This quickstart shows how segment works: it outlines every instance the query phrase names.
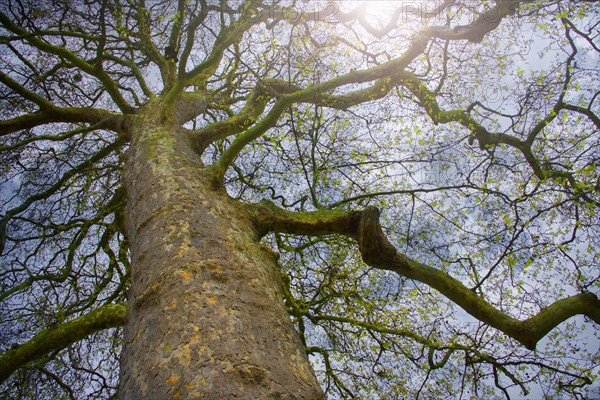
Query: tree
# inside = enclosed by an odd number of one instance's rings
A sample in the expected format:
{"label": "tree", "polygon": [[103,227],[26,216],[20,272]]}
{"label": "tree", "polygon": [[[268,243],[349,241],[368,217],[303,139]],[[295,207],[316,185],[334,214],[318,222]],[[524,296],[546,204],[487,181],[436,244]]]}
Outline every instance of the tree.
{"label": "tree", "polygon": [[589,398],[598,392],[597,334],[600,321],[598,207],[600,203],[598,88],[598,8],[590,1],[535,2],[531,1],[334,3],[180,0],[51,0],[45,1],[3,0],[0,7],[2,207],[0,226],[3,396],[10,398],[119,398],[123,399],[208,398],[501,398],[528,394]]}

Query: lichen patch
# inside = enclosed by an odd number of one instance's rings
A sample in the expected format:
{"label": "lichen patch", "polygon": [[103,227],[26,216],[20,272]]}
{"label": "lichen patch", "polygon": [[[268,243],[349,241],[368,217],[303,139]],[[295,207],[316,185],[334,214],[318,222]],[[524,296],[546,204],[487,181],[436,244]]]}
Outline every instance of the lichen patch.
{"label": "lichen patch", "polygon": [[166,383],[170,385],[171,386],[175,386],[178,382],[180,378],[179,376],[175,374],[176,375],[171,374],[166,380]]}

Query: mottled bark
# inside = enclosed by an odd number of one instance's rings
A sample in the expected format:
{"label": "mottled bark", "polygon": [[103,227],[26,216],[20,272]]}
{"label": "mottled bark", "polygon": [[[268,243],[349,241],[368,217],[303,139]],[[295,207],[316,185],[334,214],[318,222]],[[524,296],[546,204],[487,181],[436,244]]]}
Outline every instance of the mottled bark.
{"label": "mottled bark", "polygon": [[259,399],[320,399],[324,396],[315,378],[304,349],[284,308],[280,279],[273,253],[262,248],[258,242],[259,235],[250,213],[236,205],[222,189],[216,189],[210,183],[198,157],[191,149],[189,138],[179,127],[160,120],[159,104],[151,105],[137,118],[126,163],[125,180],[128,195],[126,224],[131,245],[132,271],[128,320],[125,327],[119,395],[120,399],[223,399],[236,398]]}

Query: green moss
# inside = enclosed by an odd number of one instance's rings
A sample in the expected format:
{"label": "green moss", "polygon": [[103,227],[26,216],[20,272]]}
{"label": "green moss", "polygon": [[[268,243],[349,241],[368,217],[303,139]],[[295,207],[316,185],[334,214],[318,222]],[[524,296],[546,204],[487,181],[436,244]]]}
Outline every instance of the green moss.
{"label": "green moss", "polygon": [[3,353],[0,357],[0,382],[4,381],[17,369],[43,356],[52,351],[58,351],[100,330],[124,325],[128,306],[122,302],[121,304],[109,304],[73,320],[44,330],[25,343]]}

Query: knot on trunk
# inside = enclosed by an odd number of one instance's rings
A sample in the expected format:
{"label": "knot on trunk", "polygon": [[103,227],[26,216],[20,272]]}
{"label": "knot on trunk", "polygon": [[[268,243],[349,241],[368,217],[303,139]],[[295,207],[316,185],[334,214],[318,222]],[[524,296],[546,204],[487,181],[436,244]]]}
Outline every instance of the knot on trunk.
{"label": "knot on trunk", "polygon": [[396,251],[394,247],[387,239],[384,234],[379,221],[380,212],[378,208],[373,206],[369,206],[362,211],[359,225],[358,238],[358,242],[363,261],[371,266],[384,267],[389,266],[393,261]]}

